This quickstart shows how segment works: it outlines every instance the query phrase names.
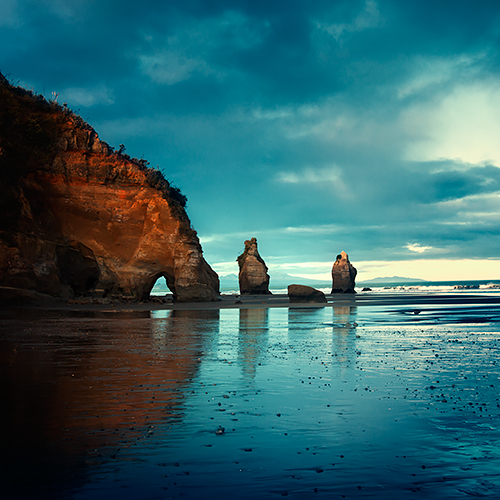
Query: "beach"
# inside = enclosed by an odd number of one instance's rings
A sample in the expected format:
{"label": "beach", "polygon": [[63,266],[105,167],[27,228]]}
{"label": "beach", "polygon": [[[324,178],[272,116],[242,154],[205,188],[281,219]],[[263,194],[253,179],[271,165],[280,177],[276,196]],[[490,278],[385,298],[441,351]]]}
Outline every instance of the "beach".
{"label": "beach", "polygon": [[382,291],[374,294],[327,295],[328,304],[289,304],[286,295],[246,296],[227,295],[220,302],[197,304],[61,304],[57,306],[3,310],[0,315],[1,383],[4,396],[3,428],[8,430],[2,444],[2,481],[6,498],[139,499],[174,498],[213,498],[226,495],[236,498],[378,498],[391,499],[500,497],[499,354],[500,296],[492,292],[427,293]]}

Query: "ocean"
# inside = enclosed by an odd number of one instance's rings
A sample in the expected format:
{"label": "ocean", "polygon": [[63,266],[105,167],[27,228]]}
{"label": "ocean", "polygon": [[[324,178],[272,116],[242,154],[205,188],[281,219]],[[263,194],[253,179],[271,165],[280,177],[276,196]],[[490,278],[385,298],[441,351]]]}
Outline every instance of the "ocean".
{"label": "ocean", "polygon": [[[354,290],[358,293],[362,292],[364,288],[370,288],[372,292],[376,293],[392,291],[399,293],[403,292],[422,293],[455,293],[461,291],[465,291],[469,293],[476,291],[492,293],[498,293],[500,290],[500,280],[457,280],[455,281],[432,281],[406,282],[404,281],[398,282],[371,284],[357,284]],[[277,294],[287,294],[287,287],[282,285],[277,286],[273,286],[271,280],[270,291]],[[327,294],[331,293],[331,283],[319,283],[312,285]],[[239,294],[238,288],[232,287],[221,287],[221,294]],[[300,278],[295,282],[300,284]],[[162,293],[168,291],[163,288]]]}

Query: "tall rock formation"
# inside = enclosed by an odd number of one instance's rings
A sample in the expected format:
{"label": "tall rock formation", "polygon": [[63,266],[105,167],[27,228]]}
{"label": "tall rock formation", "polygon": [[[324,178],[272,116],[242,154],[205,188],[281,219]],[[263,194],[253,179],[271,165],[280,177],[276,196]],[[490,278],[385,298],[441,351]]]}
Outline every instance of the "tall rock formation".
{"label": "tall rock formation", "polygon": [[350,262],[347,254],[343,250],[337,257],[332,269],[332,293],[355,293],[355,279],[357,271]]}
{"label": "tall rock formation", "polygon": [[270,278],[267,273],[268,269],[264,261],[258,253],[256,237],[249,240],[245,241],[245,250],[237,259],[240,268],[239,275],[240,294],[270,294],[269,288],[269,282]]}
{"label": "tall rock formation", "polygon": [[210,301],[219,299],[219,278],[203,258],[201,245],[184,209],[186,198],[166,181],[160,172],[147,167],[147,161],[134,159],[123,153],[123,146],[118,152],[99,139],[96,132],[79,117],[66,108],[23,89],[11,85],[0,74],[0,286],[28,289],[58,297],[83,296],[100,289],[105,294],[129,296],[139,300],[147,299],[154,284],[159,277],[164,276],[177,301]]}

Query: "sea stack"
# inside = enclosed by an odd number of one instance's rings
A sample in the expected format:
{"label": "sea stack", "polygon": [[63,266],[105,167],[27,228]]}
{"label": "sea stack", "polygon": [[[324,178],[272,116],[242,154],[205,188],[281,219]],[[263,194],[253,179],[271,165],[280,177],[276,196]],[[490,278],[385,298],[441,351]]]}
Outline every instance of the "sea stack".
{"label": "sea stack", "polygon": [[270,278],[267,272],[268,269],[264,261],[259,254],[257,247],[257,241],[255,237],[245,241],[245,250],[237,259],[240,268],[239,275],[240,294],[270,294],[269,287],[269,282]]}
{"label": "sea stack", "polygon": [[355,279],[357,271],[350,262],[347,254],[343,250],[337,257],[332,269],[332,293],[355,293]]}
{"label": "sea stack", "polygon": [[99,139],[95,130],[67,108],[24,89],[12,85],[0,74],[0,230],[0,287],[4,287],[3,293],[21,294],[27,291],[63,298],[108,296],[130,300],[147,300],[156,280],[163,276],[177,301],[214,301],[219,299],[219,277],[204,260],[201,245],[185,211],[186,198],[164,178],[160,171],[149,168],[146,161],[131,158],[124,153],[124,145],[117,151]]}

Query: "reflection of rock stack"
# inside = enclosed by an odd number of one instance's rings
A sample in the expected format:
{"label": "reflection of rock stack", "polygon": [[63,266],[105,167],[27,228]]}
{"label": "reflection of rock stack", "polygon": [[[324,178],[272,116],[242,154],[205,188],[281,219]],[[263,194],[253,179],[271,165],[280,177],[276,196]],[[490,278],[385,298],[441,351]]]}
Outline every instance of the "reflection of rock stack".
{"label": "reflection of rock stack", "polygon": [[238,357],[241,363],[244,375],[255,378],[256,367],[261,349],[261,344],[268,332],[268,308],[262,308],[254,309],[250,308],[248,309],[240,309],[238,347]]}
{"label": "reflection of rock stack", "polygon": [[357,323],[354,321],[357,313],[357,307],[353,306],[333,306],[333,310],[335,322],[335,324],[339,331],[346,333],[353,329],[357,326]]}
{"label": "reflection of rock stack", "polygon": [[352,306],[335,306],[332,308],[333,312],[333,343],[332,347],[337,354],[337,360],[341,362],[348,361],[353,355],[356,341],[356,337],[355,333],[357,324],[355,320],[357,312],[357,308]]}
{"label": "reflection of rock stack", "polygon": [[350,262],[347,254],[343,251],[338,256],[332,268],[332,293],[355,293],[355,279],[357,271]]}
{"label": "reflection of rock stack", "polygon": [[257,241],[255,237],[250,240],[245,241],[245,250],[237,259],[240,268],[239,275],[240,294],[270,294],[269,287],[269,282],[270,278],[267,273],[268,269],[264,261],[259,254],[257,247]]}

